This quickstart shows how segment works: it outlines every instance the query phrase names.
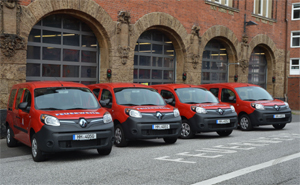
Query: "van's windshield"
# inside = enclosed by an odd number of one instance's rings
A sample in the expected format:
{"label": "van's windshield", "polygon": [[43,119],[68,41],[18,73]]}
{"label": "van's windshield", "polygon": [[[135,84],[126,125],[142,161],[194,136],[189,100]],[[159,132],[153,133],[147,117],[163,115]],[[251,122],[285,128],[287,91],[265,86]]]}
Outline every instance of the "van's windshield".
{"label": "van's windshield", "polygon": [[115,88],[114,90],[117,103],[120,105],[132,106],[141,105],[166,105],[163,99],[160,95],[160,94],[155,91],[154,89],[146,88]]}
{"label": "van's windshield", "polygon": [[94,96],[89,89],[85,88],[65,87],[52,87],[50,88],[39,88],[34,90],[34,95],[35,109],[42,110],[70,110],[91,109],[96,109],[100,108],[99,104]]}
{"label": "van's windshield", "polygon": [[246,87],[241,87],[235,88],[235,89],[239,96],[241,100],[248,101],[268,100],[273,100],[272,96],[264,89],[260,87],[254,86],[248,86]]}
{"label": "van's windshield", "polygon": [[188,104],[208,103],[219,103],[218,99],[209,91],[205,89],[199,88],[178,88],[180,89],[176,89],[175,91],[180,101],[180,102]]}

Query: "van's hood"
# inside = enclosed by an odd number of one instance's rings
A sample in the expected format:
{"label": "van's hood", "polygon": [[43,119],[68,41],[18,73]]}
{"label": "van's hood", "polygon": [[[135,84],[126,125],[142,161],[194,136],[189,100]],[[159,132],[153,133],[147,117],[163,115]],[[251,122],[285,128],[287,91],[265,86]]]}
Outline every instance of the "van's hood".
{"label": "van's hood", "polygon": [[146,113],[155,112],[159,111],[160,112],[173,112],[174,107],[173,107],[169,105],[165,105],[160,106],[129,106],[125,108],[128,108],[138,110],[138,111]]}
{"label": "van's hood", "polygon": [[219,109],[217,108],[226,109],[230,109],[230,104],[222,103],[204,103],[200,104],[191,104],[191,106],[196,106],[201,107],[207,109]]}
{"label": "van's hood", "polygon": [[251,101],[251,103],[261,104],[265,106],[269,106],[280,105],[285,105],[285,103],[283,101],[279,100],[275,100],[277,99],[273,100],[263,100],[255,101]]}
{"label": "van's hood", "polygon": [[75,119],[84,118],[88,119],[95,118],[103,117],[103,114],[108,111],[102,109],[88,109],[84,110],[64,110],[46,111],[41,111],[42,115],[43,114],[51,115],[59,119]]}

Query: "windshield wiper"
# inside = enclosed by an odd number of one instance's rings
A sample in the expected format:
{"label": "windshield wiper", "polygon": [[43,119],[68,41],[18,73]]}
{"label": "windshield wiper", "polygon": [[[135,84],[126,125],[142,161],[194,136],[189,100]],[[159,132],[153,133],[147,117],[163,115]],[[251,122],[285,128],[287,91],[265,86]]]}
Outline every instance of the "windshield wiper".
{"label": "windshield wiper", "polygon": [[243,101],[258,101],[255,99],[243,99]]}
{"label": "windshield wiper", "polygon": [[184,102],[182,103],[191,104],[199,104],[201,102]]}
{"label": "windshield wiper", "polygon": [[64,109],[52,108],[54,107],[51,107],[47,108],[43,108],[38,110],[62,110]]}
{"label": "windshield wiper", "polygon": [[139,106],[136,104],[121,104],[119,105],[130,106]]}
{"label": "windshield wiper", "polygon": [[200,102],[203,103],[217,103],[215,102]]}
{"label": "windshield wiper", "polygon": [[152,105],[156,106],[158,104],[141,104],[142,106],[147,105]]}
{"label": "windshield wiper", "polygon": [[65,109],[66,110],[76,110],[89,109],[87,108],[82,108],[77,107],[73,108]]}
{"label": "windshield wiper", "polygon": [[269,99],[257,99],[260,100],[271,100]]}

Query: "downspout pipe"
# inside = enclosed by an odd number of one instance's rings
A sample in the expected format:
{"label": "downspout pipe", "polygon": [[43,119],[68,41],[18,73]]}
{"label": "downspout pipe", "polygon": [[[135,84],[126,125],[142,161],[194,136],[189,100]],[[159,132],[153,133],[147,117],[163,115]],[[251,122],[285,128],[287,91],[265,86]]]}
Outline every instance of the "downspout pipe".
{"label": "downspout pipe", "polygon": [[284,70],[284,96],[286,102],[287,100],[287,79],[288,81],[287,76],[287,68],[288,52],[288,43],[289,35],[288,30],[289,26],[288,13],[288,8],[289,0],[286,0],[285,9],[285,14],[286,30],[286,37],[285,41],[286,39],[285,46],[285,53]]}

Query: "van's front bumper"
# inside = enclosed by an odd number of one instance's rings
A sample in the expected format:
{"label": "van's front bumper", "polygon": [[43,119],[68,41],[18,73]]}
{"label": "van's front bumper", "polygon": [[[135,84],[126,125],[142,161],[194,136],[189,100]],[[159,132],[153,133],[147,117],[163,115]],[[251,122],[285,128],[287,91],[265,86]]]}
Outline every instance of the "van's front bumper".
{"label": "van's front bumper", "polygon": [[[39,132],[36,133],[37,140],[39,149],[44,152],[51,152],[68,151],[90,149],[105,149],[111,147],[113,143],[114,139],[114,129],[113,122],[107,123],[109,124],[104,124],[103,121],[101,122],[90,123],[86,128],[82,128],[79,124],[75,123],[71,123],[71,119],[69,123],[63,123],[59,126],[54,126],[44,125]],[[74,135],[81,135],[83,134],[89,134],[96,135],[96,139],[82,140],[77,140]]]}
{"label": "van's front bumper", "polygon": [[[286,109],[282,110],[278,110],[280,111],[272,110],[255,110],[250,114],[249,115],[251,122],[253,126],[265,125],[284,124],[289,123],[292,121],[292,117],[291,110],[289,109]],[[283,118],[275,118],[279,116]],[[281,116],[285,115],[284,116],[284,117]]]}

